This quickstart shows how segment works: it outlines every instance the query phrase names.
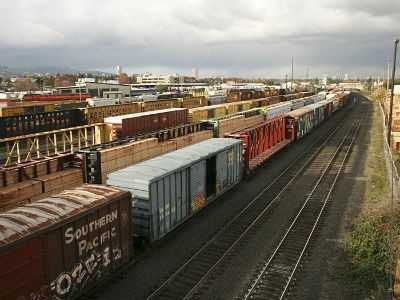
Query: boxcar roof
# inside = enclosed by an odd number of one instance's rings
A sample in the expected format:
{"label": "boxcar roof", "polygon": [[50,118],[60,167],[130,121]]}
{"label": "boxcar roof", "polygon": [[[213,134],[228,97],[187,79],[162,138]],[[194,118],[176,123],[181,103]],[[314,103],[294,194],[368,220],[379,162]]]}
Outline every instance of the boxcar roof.
{"label": "boxcar roof", "polygon": [[74,189],[66,190],[62,192],[26,205],[15,208],[0,214],[0,248],[13,242],[52,226],[69,218],[80,215],[84,211],[101,204],[107,201],[111,195],[122,193],[120,190],[102,185],[95,185],[85,184],[80,187]]}
{"label": "boxcar roof", "polygon": [[130,188],[128,189],[148,190],[148,185],[152,182],[168,174],[188,167],[203,159],[215,154],[230,146],[241,143],[242,141],[228,138],[213,138],[157,157],[156,157],[128,167],[118,171],[108,174],[106,183],[112,186]]}

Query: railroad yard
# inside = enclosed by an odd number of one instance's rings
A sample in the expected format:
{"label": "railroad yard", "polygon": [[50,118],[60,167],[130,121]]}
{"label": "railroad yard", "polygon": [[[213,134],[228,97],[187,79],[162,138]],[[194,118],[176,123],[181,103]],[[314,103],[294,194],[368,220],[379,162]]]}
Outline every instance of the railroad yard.
{"label": "railroad yard", "polygon": [[[123,269],[109,282],[88,295],[84,299],[113,299],[117,298],[144,299],[182,299],[186,296],[195,299],[238,299],[257,298],[278,299],[281,295],[288,299],[360,299],[363,295],[354,295],[351,285],[340,275],[347,264],[341,255],[340,236],[353,221],[352,216],[357,213],[365,187],[367,148],[371,123],[371,102],[360,96],[359,101],[347,111],[340,112],[290,148],[284,150],[261,167],[250,179],[243,181],[223,195],[219,199],[186,222],[184,226],[179,227],[163,240],[151,246],[147,245],[142,253],[138,253],[133,263]],[[327,203],[315,225],[315,231],[304,251],[301,261],[296,265],[298,255],[302,252],[305,241],[298,238],[305,227],[314,226],[311,218],[316,213],[307,212],[310,225],[303,225],[295,231],[297,237],[294,242],[281,241],[307,198],[310,202]],[[312,191],[321,175],[332,157],[340,158],[342,162],[335,162],[341,167],[327,168],[330,183],[324,182],[321,190]],[[279,245],[283,248],[290,243],[283,260],[275,261],[274,255],[279,257],[279,251],[274,249]],[[297,270],[287,287],[277,279],[281,276],[288,278],[295,265]],[[350,134],[344,143],[341,155],[332,155],[346,134]],[[261,275],[267,270],[274,275],[269,282],[267,275]],[[330,137],[333,128],[341,128]],[[304,234],[306,241],[309,234]],[[355,130],[347,133],[347,129]]]}
{"label": "railroad yard", "polygon": [[[203,98],[158,100],[151,103],[130,103],[88,108],[74,108],[59,112],[46,112],[2,117],[3,129],[1,167],[2,201],[0,205],[1,263],[18,260],[15,265],[7,264],[2,296],[27,296],[94,299],[253,299],[258,297],[270,299],[313,299],[352,298],[352,289],[342,279],[340,273],[346,262],[337,255],[341,253],[340,237],[352,220],[352,214],[360,204],[365,186],[365,163],[371,123],[371,102],[359,94],[340,91],[330,95],[302,93],[242,100],[206,106]],[[27,278],[21,289],[9,284],[20,275]],[[36,268],[43,268],[37,280],[22,270]],[[60,248],[64,256],[48,254],[55,247]],[[132,196],[131,207],[117,203]],[[17,132],[28,132],[18,137],[11,137]],[[33,246],[36,250],[34,256],[28,256]],[[47,123],[49,116],[59,121]]]}

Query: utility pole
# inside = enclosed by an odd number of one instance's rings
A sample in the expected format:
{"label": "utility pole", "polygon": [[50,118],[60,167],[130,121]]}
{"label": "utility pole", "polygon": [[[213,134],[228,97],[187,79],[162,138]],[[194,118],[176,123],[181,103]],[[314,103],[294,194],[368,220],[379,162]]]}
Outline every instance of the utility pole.
{"label": "utility pole", "polygon": [[387,101],[388,99],[389,90],[390,76],[390,63],[391,59],[389,57],[388,61],[388,65],[387,80],[387,88],[385,100]]}
{"label": "utility pole", "polygon": [[285,90],[287,90],[287,79],[288,75],[285,75]]}
{"label": "utility pole", "polygon": [[291,93],[293,90],[293,59],[292,57],[291,68]]}
{"label": "utility pole", "polygon": [[399,39],[395,39],[397,40],[394,40],[394,52],[393,59],[392,78],[391,87],[390,104],[389,117],[388,126],[388,130],[387,141],[390,147],[391,141],[391,133],[392,123],[393,103],[394,84],[395,76],[396,60],[397,46],[399,42]]}

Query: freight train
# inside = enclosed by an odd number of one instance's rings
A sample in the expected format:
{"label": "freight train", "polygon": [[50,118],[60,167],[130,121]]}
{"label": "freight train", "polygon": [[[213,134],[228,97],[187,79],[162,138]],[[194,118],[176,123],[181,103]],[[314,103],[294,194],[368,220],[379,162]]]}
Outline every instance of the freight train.
{"label": "freight train", "polygon": [[[230,117],[209,119],[208,124],[214,130],[207,130],[224,137],[212,137],[193,145],[128,166],[112,172],[107,172],[107,181],[103,184],[85,184],[58,193],[35,202],[14,208],[0,215],[0,265],[1,269],[0,298],[9,299],[39,299],[43,298],[66,299],[75,299],[104,280],[117,269],[131,261],[133,257],[132,242],[135,238],[146,239],[151,242],[159,240],[241,181],[245,174],[249,174],[256,168],[255,161],[265,160],[306,135],[322,122],[347,105],[350,99],[350,93],[343,93],[290,111],[267,118],[268,109],[257,109],[265,115],[249,113],[248,118],[258,118],[257,122],[250,126],[224,132],[220,131],[227,119],[241,120],[245,124],[246,112]],[[128,143],[114,141],[116,145],[99,145],[97,149],[103,147],[109,150],[108,155],[113,154],[113,160],[119,163],[134,156],[126,152]],[[145,143],[156,143],[155,139],[147,139],[135,145],[145,152],[150,152],[143,148]],[[116,147],[127,156],[116,157]],[[132,152],[134,142],[130,141],[129,146]]]}
{"label": "freight train", "polygon": [[[269,105],[284,102],[297,102],[306,105],[313,102],[317,102],[324,98],[325,94],[310,95],[307,93],[298,93],[291,95],[274,96],[234,102],[230,102],[214,105],[208,105],[205,96],[194,96],[183,98],[176,98],[148,101],[137,101],[119,104],[101,106],[87,107],[87,101],[77,101],[62,102],[40,101],[34,105],[30,106],[23,103],[23,105],[0,108],[0,139],[66,128],[91,124],[102,123],[108,117],[167,109],[187,108],[189,122],[196,122],[207,119],[231,114],[247,110],[253,108],[265,107]],[[39,96],[50,96],[48,95],[36,95]]]}

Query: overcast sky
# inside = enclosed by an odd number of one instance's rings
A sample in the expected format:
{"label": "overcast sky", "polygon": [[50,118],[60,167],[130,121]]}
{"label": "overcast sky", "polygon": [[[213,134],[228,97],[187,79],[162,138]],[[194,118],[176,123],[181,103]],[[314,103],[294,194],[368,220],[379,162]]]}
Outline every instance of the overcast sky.
{"label": "overcast sky", "polygon": [[149,72],[153,74],[175,74],[191,76],[193,67],[197,69],[199,77],[209,77],[213,76],[259,78],[291,78],[293,61],[293,78],[317,77],[336,76],[343,78],[346,72],[350,77],[387,76],[388,58],[393,57],[395,39],[400,37],[400,0],[180,0],[67,0],[63,1],[45,0],[1,0],[0,7],[2,12],[0,38],[0,66],[16,67],[59,66],[82,70],[102,71],[116,73],[118,64],[126,74]]}

